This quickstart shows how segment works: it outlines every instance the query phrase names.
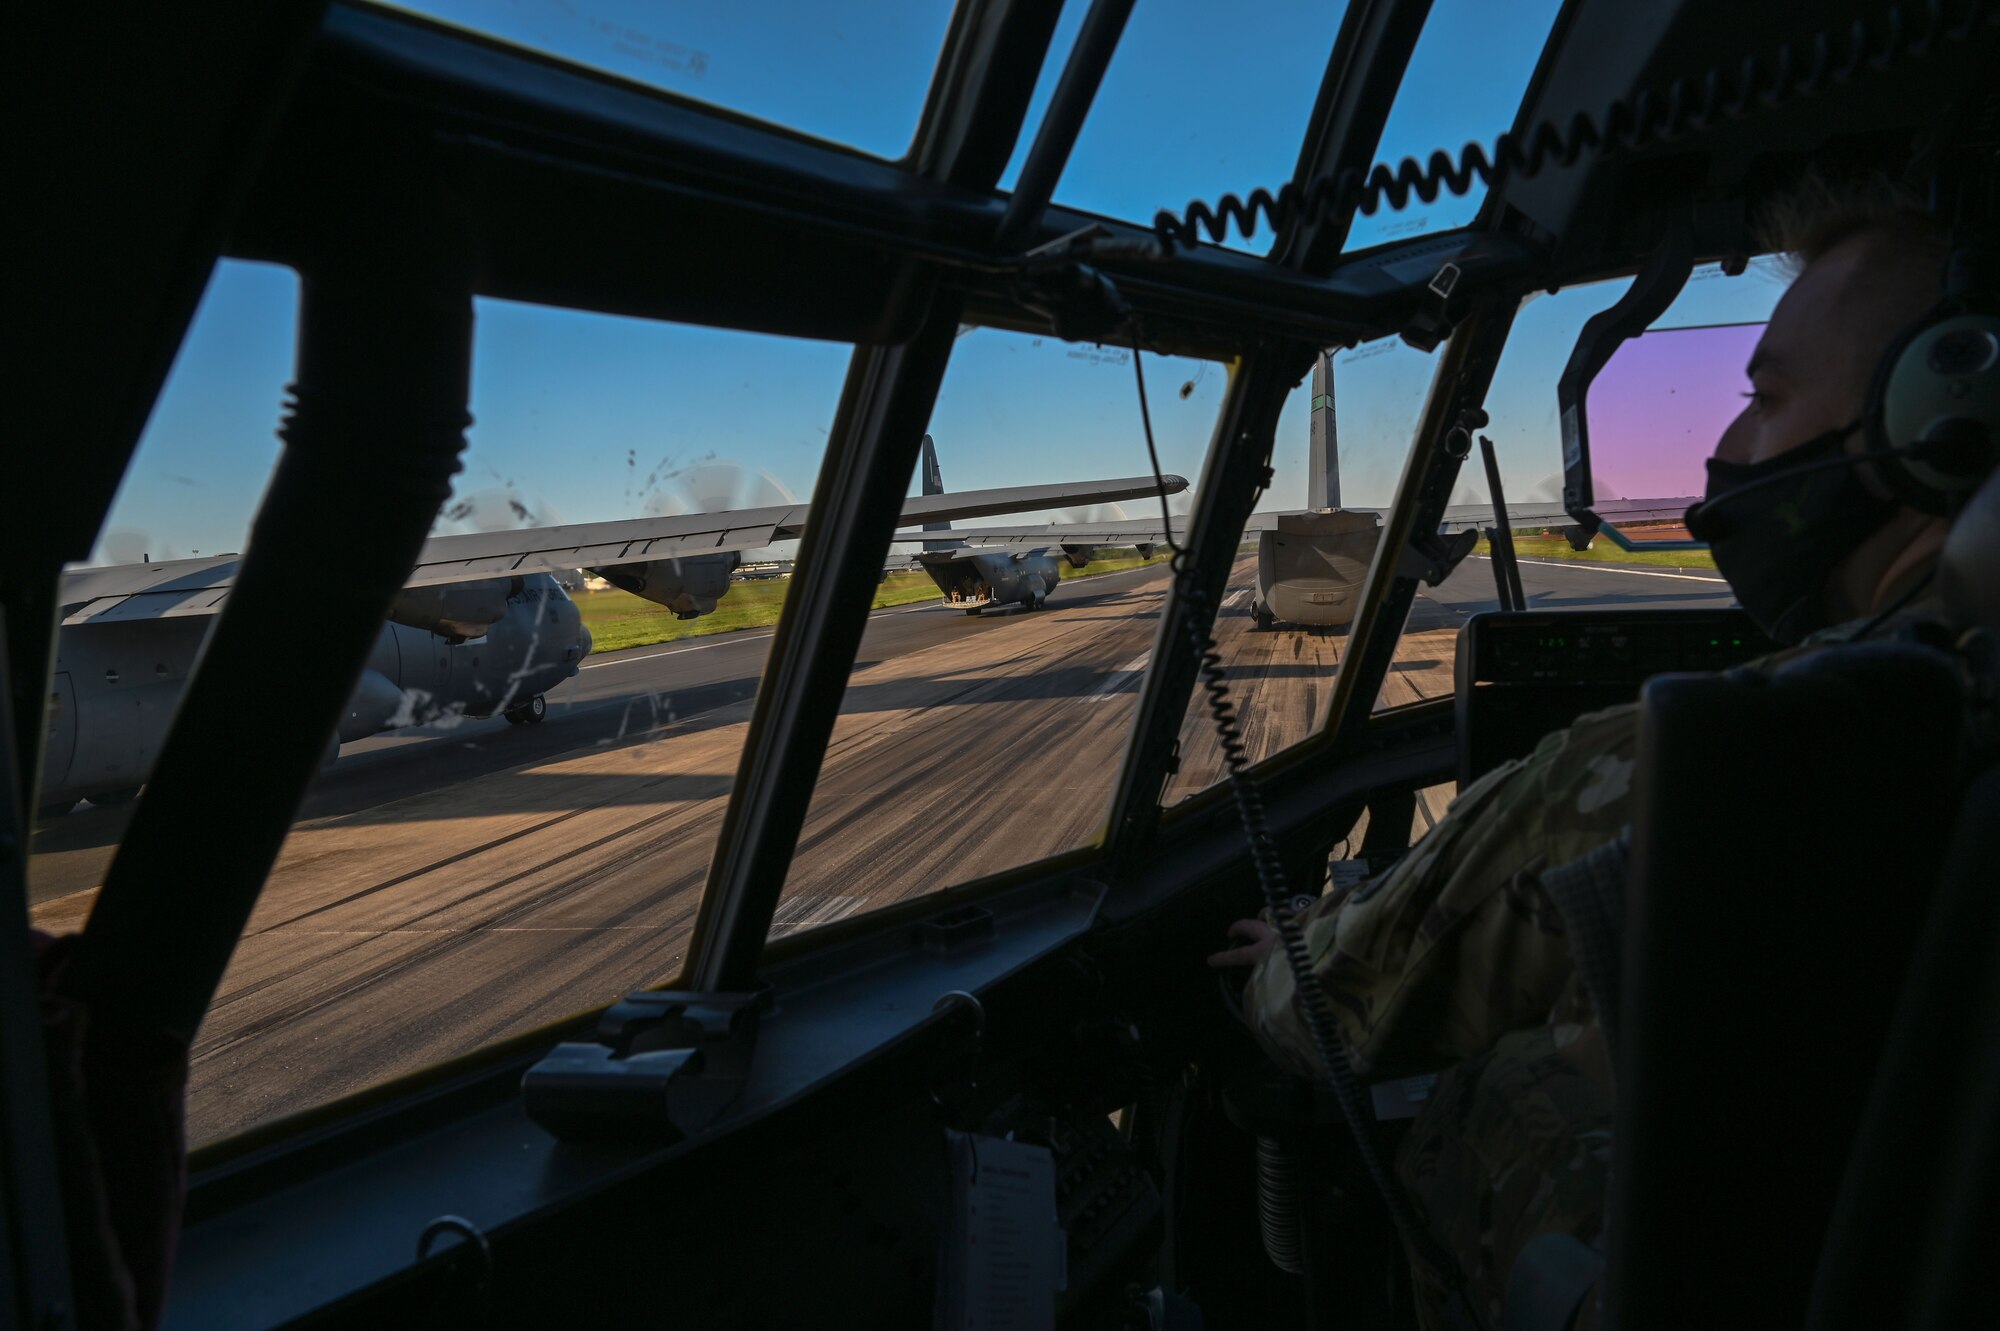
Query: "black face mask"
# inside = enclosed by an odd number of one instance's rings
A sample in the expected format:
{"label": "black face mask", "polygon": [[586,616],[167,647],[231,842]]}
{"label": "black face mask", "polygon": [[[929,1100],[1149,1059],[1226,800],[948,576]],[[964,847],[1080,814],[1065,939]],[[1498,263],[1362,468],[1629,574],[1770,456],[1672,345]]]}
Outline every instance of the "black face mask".
{"label": "black face mask", "polygon": [[1895,504],[1866,490],[1854,465],[1886,454],[1886,449],[1848,455],[1842,442],[1863,423],[1858,421],[1763,462],[1749,465],[1709,458],[1705,499],[1688,510],[1686,523],[1692,537],[1709,543],[1717,566],[1753,619],[1773,640],[1794,643],[1827,623],[1821,596],[1827,579],[1838,563],[1886,521]]}

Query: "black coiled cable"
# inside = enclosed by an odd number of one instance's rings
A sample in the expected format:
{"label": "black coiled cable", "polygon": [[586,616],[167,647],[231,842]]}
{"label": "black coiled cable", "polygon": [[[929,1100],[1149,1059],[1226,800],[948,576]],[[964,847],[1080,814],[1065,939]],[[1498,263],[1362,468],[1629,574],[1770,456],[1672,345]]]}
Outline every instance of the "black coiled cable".
{"label": "black coiled cable", "polygon": [[1176,597],[1191,609],[1182,619],[1220,747],[1228,781],[1261,889],[1287,959],[1308,1028],[1362,1162],[1404,1240],[1476,1327],[1486,1323],[1470,1295],[1462,1268],[1421,1219],[1392,1174],[1370,1127],[1370,1113],[1362,1086],[1337,1035],[1333,1016],[1294,913],[1283,865],[1270,832],[1259,788],[1247,775],[1249,762],[1220,654],[1211,630],[1212,601],[1193,579],[1186,551],[1175,539],[1146,398],[1139,337],[1132,341],[1134,368],[1149,459],[1160,488],[1165,543],[1172,550]]}
{"label": "black coiled cable", "polygon": [[1385,201],[1395,211],[1407,206],[1412,194],[1428,205],[1445,190],[1463,196],[1476,178],[1491,188],[1512,176],[1531,177],[1553,162],[1567,169],[1591,151],[1630,151],[1667,143],[1726,121],[1740,120],[1927,54],[1938,46],[1962,43],[1982,27],[2000,27],[2000,6],[1989,0],[1924,0],[1919,4],[1892,4],[1876,26],[1857,20],[1844,30],[1822,30],[1804,43],[1782,45],[1768,62],[1747,55],[1732,73],[1717,64],[1694,80],[1676,79],[1661,93],[1643,89],[1629,101],[1616,101],[1598,118],[1579,111],[1565,128],[1546,121],[1521,134],[1499,134],[1490,157],[1480,143],[1469,144],[1454,157],[1440,148],[1422,164],[1409,157],[1392,169],[1385,163],[1313,179],[1303,187],[1289,181],[1274,194],[1259,187],[1245,200],[1227,193],[1213,206],[1197,199],[1178,215],[1162,209],[1152,226],[1163,250],[1197,245],[1204,231],[1211,242],[1224,242],[1232,222],[1245,240],[1255,236],[1260,217],[1276,233],[1301,220],[1314,224],[1378,212]]}

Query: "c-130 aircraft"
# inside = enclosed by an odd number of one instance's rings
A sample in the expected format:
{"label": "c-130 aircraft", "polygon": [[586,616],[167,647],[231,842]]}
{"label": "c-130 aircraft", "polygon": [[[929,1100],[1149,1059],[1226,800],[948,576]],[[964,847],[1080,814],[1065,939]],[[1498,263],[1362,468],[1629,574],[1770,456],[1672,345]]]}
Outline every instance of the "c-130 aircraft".
{"label": "c-130 aircraft", "polygon": [[[990,606],[1018,605],[1028,610],[1040,609],[1061,579],[1060,559],[1079,569],[1090,563],[1101,546],[1134,546],[1142,558],[1149,558],[1158,539],[1156,522],[1144,522],[1139,536],[1105,541],[1101,523],[1065,522],[1015,530],[1032,534],[1011,543],[1027,547],[1009,551],[976,548],[965,542],[986,540],[992,529],[970,529],[946,539],[926,540],[916,560],[942,591],[946,605],[976,616]],[[933,438],[926,434],[921,443],[922,495],[941,496],[945,493]],[[1148,489],[1148,493],[1175,494],[1187,486],[1181,476],[1165,476],[1162,486]],[[949,520],[925,523],[925,533],[950,531]]]}
{"label": "c-130 aircraft", "polygon": [[[592,647],[590,632],[555,574],[582,569],[689,620],[715,611],[744,552],[800,536],[808,517],[807,504],[443,536],[427,540],[403,590],[396,598],[326,749],[329,763],[339,744],[453,715],[504,717],[513,724],[537,724],[546,716],[546,692],[575,675]],[[56,667],[51,680],[41,816],[65,813],[81,798],[102,805],[129,802],[147,778],[208,632],[230,591],[241,555],[72,569],[63,580]],[[903,507],[903,524],[927,523],[1172,493],[1187,487],[1184,478],[1148,476],[1090,482],[994,488],[948,495],[930,487]],[[934,453],[927,453],[926,479],[937,472]]]}

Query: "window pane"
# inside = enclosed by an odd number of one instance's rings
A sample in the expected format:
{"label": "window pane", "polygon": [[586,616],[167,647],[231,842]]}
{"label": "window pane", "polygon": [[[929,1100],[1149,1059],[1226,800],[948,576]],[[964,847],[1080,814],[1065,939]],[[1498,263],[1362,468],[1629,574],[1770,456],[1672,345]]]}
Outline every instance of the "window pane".
{"label": "window pane", "polygon": [[[1165,0],[1135,6],[1054,197],[1064,205],[1149,226],[1158,209],[1181,213],[1193,199],[1213,202],[1226,192],[1245,196],[1259,186],[1273,191],[1291,178],[1345,6],[1305,0],[1245,0],[1224,10],[1192,0]],[[1026,122],[1031,130],[1038,122],[1087,5],[1071,0]],[[1270,250],[1272,233],[1264,229],[1248,242],[1232,237],[1227,244],[1260,254]],[[1002,181],[1011,189],[1033,136],[1026,132]]]}
{"label": "window pane", "polygon": [[[1555,388],[1584,321],[1619,298],[1629,283],[1614,280],[1532,298],[1520,310],[1488,395],[1489,426],[1482,432],[1494,441],[1528,610],[1556,612],[1655,609],[1726,609],[1735,599],[1705,550],[1622,550],[1601,533],[1578,551],[1561,504],[1563,466]],[[1766,318],[1784,286],[1777,266],[1762,262],[1733,280],[1711,267],[1697,270],[1684,293],[1647,333],[1623,345],[1586,396],[1600,509],[1619,503],[1642,511],[1613,521],[1633,541],[1686,539],[1678,514],[1703,486],[1703,465],[1722,429],[1740,408],[1743,366],[1756,326],[1686,327],[1719,316]],[[1493,563],[1484,540],[1442,586],[1420,588],[1397,657],[1437,660],[1441,668],[1434,678],[1449,694],[1460,626],[1472,615],[1499,607]],[[1477,450],[1462,470],[1453,505],[1491,508],[1491,495]],[[1432,695],[1420,686],[1408,687],[1392,673],[1377,703],[1385,708]]]}
{"label": "window pane", "polygon": [[[350,701],[335,757],[310,791],[193,1048],[189,1134],[198,1144],[300,1110],[670,979],[679,971],[786,582],[783,546],[452,587],[468,598],[441,609],[415,594],[399,602]],[[490,301],[478,302],[470,447],[437,531],[490,531],[790,504],[811,491],[850,348]],[[232,475],[263,476],[272,459],[279,387],[289,374],[290,285],[226,265],[152,424],[112,526],[158,555],[239,542],[256,494]],[[33,868],[37,923],[64,930],[80,925],[123,823],[123,812],[84,806],[39,831]],[[76,760],[135,748],[147,737],[102,707],[77,712]],[[273,633],[274,652],[311,651],[310,619]],[[192,617],[111,626],[132,633],[182,633]],[[64,629],[64,652],[73,655],[88,627]],[[130,553],[108,536],[103,556]]]}
{"label": "window pane", "polygon": [[[1339,666],[1348,652],[1353,611],[1380,537],[1380,513],[1392,505],[1438,358],[1390,337],[1332,355],[1332,394],[1310,377],[1294,391],[1280,416],[1273,453],[1274,480],[1240,549],[1214,630],[1251,762],[1261,760],[1309,736],[1325,723]],[[1182,728],[1180,769],[1166,788],[1169,804],[1202,790],[1226,775],[1205,695],[1197,689]],[[1415,644],[1416,657],[1399,661],[1393,677],[1403,687],[1436,688],[1428,674],[1437,665],[1427,644]],[[1315,415],[1324,442],[1325,490],[1313,488]]]}
{"label": "window pane", "polygon": [[1760,323],[1652,330],[1622,344],[1591,385],[1586,398],[1592,484],[1597,511],[1609,515],[1617,504],[1643,496],[1682,496],[1692,503],[1705,489],[1705,463],[1724,431],[1743,409],[1740,368],[1747,363],[1765,326]]}
{"label": "window pane", "polygon": [[[1376,160],[1393,168],[1407,157],[1426,164],[1433,151],[1442,150],[1455,157],[1467,143],[1478,142],[1489,155],[1499,134],[1511,127],[1562,0],[1519,0],[1499,6],[1484,0],[1435,0],[1384,129]],[[1486,186],[1476,181],[1463,197],[1444,192],[1429,205],[1414,196],[1403,210],[1380,209],[1371,216],[1356,216],[1346,247],[1352,250],[1470,223],[1484,199]]]}
{"label": "window pane", "polygon": [[[1139,536],[1102,532],[1107,523],[1160,527],[1158,498],[1132,498],[968,521],[930,539],[940,550],[904,544],[891,565],[923,591],[922,599],[871,622],[846,693],[773,933],[788,933],[1091,844],[1101,833],[1169,581],[1165,549],[1135,549]],[[957,344],[930,426],[945,491],[1149,476],[1130,353],[984,329],[967,332]],[[1167,472],[1197,476],[1227,379],[1222,366],[1148,355],[1144,367],[1156,437]],[[980,546],[977,534],[1011,524],[1061,527],[1003,547]],[[1086,548],[1073,539],[1078,529],[1099,531]],[[1188,493],[1170,500],[1177,516],[1188,511]]]}
{"label": "window pane", "polygon": [[639,0],[409,0],[398,7],[571,63],[711,103],[885,157],[900,157],[912,140],[952,13],[950,0],[888,5],[851,0],[806,4],[791,0],[732,0],[728,3],[658,5]]}

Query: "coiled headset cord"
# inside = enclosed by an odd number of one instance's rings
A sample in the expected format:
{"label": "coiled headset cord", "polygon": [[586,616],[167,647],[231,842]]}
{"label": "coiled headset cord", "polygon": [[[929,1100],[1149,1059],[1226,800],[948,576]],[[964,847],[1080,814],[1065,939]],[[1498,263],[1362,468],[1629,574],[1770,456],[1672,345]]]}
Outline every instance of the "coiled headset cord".
{"label": "coiled headset cord", "polygon": [[1919,3],[1891,5],[1874,27],[1858,19],[1845,29],[1822,30],[1803,43],[1782,44],[1767,63],[1747,55],[1731,74],[1713,65],[1696,80],[1676,79],[1661,93],[1642,89],[1633,100],[1615,102],[1598,118],[1579,111],[1565,127],[1544,121],[1523,134],[1501,133],[1490,157],[1479,143],[1469,144],[1454,157],[1440,148],[1423,163],[1407,157],[1393,170],[1385,163],[1314,179],[1303,187],[1289,181],[1274,194],[1259,187],[1245,200],[1228,193],[1213,205],[1194,200],[1180,214],[1158,211],[1153,228],[1163,254],[1198,244],[1204,231],[1212,242],[1223,243],[1233,222],[1245,240],[1255,235],[1260,218],[1276,233],[1300,219],[1310,223],[1375,213],[1384,203],[1400,211],[1413,196],[1429,204],[1445,189],[1462,196],[1476,179],[1492,188],[1511,176],[1532,177],[1552,162],[1567,168],[1592,151],[1636,150],[1756,114],[1925,56],[1938,46],[1963,43],[1982,27],[2000,27],[2000,5],[1987,0],[1952,5],[1945,0],[1923,0]]}
{"label": "coiled headset cord", "polygon": [[1149,460],[1159,485],[1165,543],[1172,552],[1176,596],[1192,610],[1182,618],[1223,757],[1227,777],[1263,895],[1277,930],[1309,1030],[1346,1123],[1365,1167],[1405,1242],[1439,1280],[1471,1326],[1484,1329],[1486,1322],[1469,1294],[1463,1269],[1421,1218],[1392,1174],[1373,1133],[1363,1088],[1339,1040],[1328,1000],[1312,967],[1310,954],[1293,911],[1284,870],[1268,827],[1260,790],[1247,774],[1248,759],[1224,667],[1211,629],[1212,601],[1193,579],[1187,551],[1175,539],[1146,396],[1139,336],[1132,338],[1133,363]]}

